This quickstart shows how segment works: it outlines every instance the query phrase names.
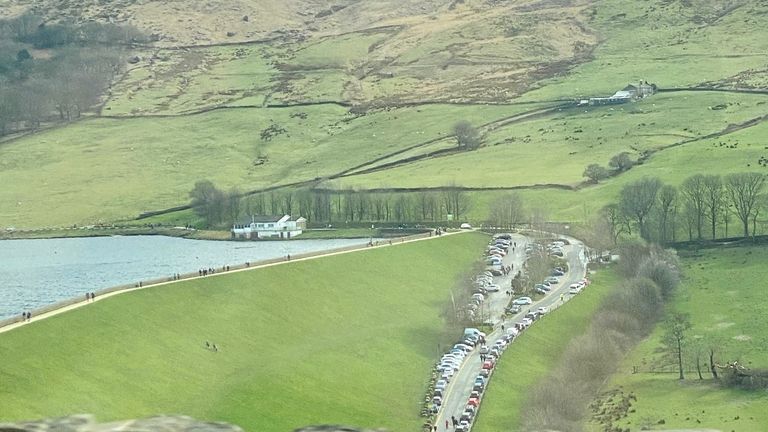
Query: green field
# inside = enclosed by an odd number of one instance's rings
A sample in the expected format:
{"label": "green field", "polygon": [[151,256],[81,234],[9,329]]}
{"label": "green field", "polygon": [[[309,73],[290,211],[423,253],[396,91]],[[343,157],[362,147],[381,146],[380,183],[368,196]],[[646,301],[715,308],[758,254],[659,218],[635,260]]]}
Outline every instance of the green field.
{"label": "green field", "polygon": [[551,315],[544,318],[520,336],[507,350],[501,358],[486,393],[473,430],[480,431],[520,430],[522,412],[529,394],[536,384],[546,376],[550,369],[557,366],[559,358],[565,350],[572,338],[582,334],[588,325],[591,317],[618,278],[611,269],[601,269],[594,275],[590,287]]}
{"label": "green field", "polygon": [[[764,264],[768,258],[768,252],[761,245],[701,250],[682,254],[686,277],[670,309],[690,314],[692,328],[687,338],[691,344],[701,343],[706,350],[712,345],[716,350],[716,362],[721,364],[736,360],[750,368],[768,368],[768,323],[759,318],[768,313],[768,306],[759,287],[765,277]],[[707,365],[708,359],[704,358],[703,380],[698,379],[692,356],[696,345],[690,347],[685,361],[686,381],[680,382],[674,367],[663,361],[656,351],[660,344],[661,329],[657,328],[653,334],[630,353],[605,390],[620,389],[626,394],[634,393],[637,399],[632,405],[633,411],[613,425],[634,430],[648,423],[655,424],[664,419],[664,428],[677,429],[700,427],[747,432],[762,432],[768,422],[768,414],[765,410],[768,396],[764,391],[746,391],[720,388],[712,378]],[[593,422],[589,428],[596,432],[603,429]],[[639,373],[631,374],[633,367],[639,367]]]}
{"label": "green field", "polygon": [[[474,187],[512,187],[545,184],[580,185],[586,164],[606,164],[610,157],[625,150],[637,159],[646,151],[656,151],[644,165],[606,183],[574,193],[553,189],[523,192],[532,206],[546,208],[554,220],[574,221],[603,205],[627,180],[650,173],[674,184],[694,171],[727,173],[742,170],[765,153],[763,124],[722,137],[664,149],[768,114],[768,96],[713,92],[661,93],[641,102],[613,107],[568,109],[499,126],[497,121],[565,99],[608,95],[630,83],[647,80],[663,87],[699,86],[764,88],[766,38],[743,36],[760,33],[767,23],[765,5],[744,1],[729,7],[708,0],[681,5],[656,0],[639,6],[627,1],[603,1],[587,6],[531,8],[477,2],[437,12],[425,19],[414,5],[403,5],[402,15],[383,26],[279,42],[150,51],[115,84],[101,114],[121,119],[91,119],[3,144],[0,149],[0,203],[0,225],[27,228],[128,220],[143,212],[185,204],[194,182],[207,177],[221,187],[251,190],[278,184],[319,179],[361,165],[393,164],[382,170],[318,183],[320,187],[343,188],[439,187],[453,184]],[[450,134],[452,125],[462,118],[482,127],[483,145],[479,150],[399,163],[403,159],[451,147],[451,139],[419,145]],[[359,104],[365,115],[356,116],[337,104],[268,109],[265,104],[330,101]],[[338,15],[338,25],[346,25],[387,10],[387,5],[370,5],[358,15]],[[490,199],[478,193],[469,219],[484,220]],[[712,148],[718,141],[737,142],[738,149]],[[220,106],[243,107],[193,115],[188,114]],[[416,100],[438,104],[402,108]],[[485,105],[545,101],[528,105]]]}
{"label": "green field", "polygon": [[[448,343],[457,336],[445,333],[439,311],[450,300],[449,291],[457,274],[470,266],[487,238],[479,234],[465,234],[179,283],[122,295],[0,335],[0,355],[3,359],[0,401],[4,421],[87,412],[96,414],[101,421],[153,415],[160,412],[183,413],[197,418],[232,422],[247,430],[284,431],[310,424],[336,423],[386,427],[391,430],[418,430],[420,403],[440,343]],[[205,340],[218,344],[219,353],[204,348]]]}

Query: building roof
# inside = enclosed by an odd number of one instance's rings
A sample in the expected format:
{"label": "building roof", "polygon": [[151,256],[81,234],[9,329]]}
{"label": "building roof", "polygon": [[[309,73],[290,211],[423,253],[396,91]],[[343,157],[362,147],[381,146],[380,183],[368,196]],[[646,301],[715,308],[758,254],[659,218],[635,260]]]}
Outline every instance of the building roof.
{"label": "building roof", "polygon": [[632,93],[628,91],[624,90],[620,90],[622,91],[618,91],[610,98],[630,98],[632,97]]}
{"label": "building roof", "polygon": [[622,91],[636,91],[637,89],[637,87],[631,84],[629,85],[627,85],[624,89],[623,87]]}
{"label": "building roof", "polygon": [[282,219],[284,216],[260,215],[255,215],[242,219],[239,223],[239,225],[249,225],[252,223],[275,223]]}
{"label": "building roof", "polygon": [[243,219],[237,224],[242,225],[249,225],[252,223],[274,223],[292,221],[306,221],[306,219],[302,217],[285,215],[280,216],[278,215],[254,215]]}

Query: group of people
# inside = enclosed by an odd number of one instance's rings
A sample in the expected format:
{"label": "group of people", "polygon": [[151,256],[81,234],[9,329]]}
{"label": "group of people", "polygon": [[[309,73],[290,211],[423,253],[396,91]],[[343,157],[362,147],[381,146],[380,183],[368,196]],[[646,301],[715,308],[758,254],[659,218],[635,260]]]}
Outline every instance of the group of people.
{"label": "group of people", "polygon": [[218,348],[216,344],[214,343],[209,343],[209,341],[205,341],[205,343],[206,349],[210,350],[214,352],[218,352]]}
{"label": "group of people", "polygon": [[88,291],[85,295],[87,303],[88,302],[95,301],[95,293],[93,292],[88,293]]}
{"label": "group of people", "polygon": [[24,321],[28,322],[31,320],[31,316],[32,316],[31,312],[22,312],[22,321]]}
{"label": "group of people", "polygon": [[[452,415],[450,420],[446,419],[445,422],[445,429],[448,430],[452,425],[455,429],[459,424],[459,420],[454,416],[453,417]],[[438,425],[434,424],[435,425],[431,425],[427,424],[429,432],[437,432],[438,430]]]}
{"label": "group of people", "polygon": [[[201,276],[205,276],[215,274],[217,270],[211,267],[209,268],[199,269],[198,273],[200,277]],[[222,272],[231,270],[229,265],[226,265],[221,267]],[[246,262],[246,268],[250,263]],[[179,280],[181,276],[182,275],[178,275]]]}

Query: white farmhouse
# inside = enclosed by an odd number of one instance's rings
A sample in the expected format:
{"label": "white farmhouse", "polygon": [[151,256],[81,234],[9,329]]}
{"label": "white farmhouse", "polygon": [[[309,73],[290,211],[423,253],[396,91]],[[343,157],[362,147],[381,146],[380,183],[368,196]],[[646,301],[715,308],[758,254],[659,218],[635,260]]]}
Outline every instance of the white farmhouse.
{"label": "white farmhouse", "polygon": [[301,234],[306,228],[306,219],[302,217],[294,218],[288,215],[282,216],[252,216],[250,220],[240,224],[235,224],[232,229],[232,238],[239,239],[281,238],[282,239],[289,239]]}

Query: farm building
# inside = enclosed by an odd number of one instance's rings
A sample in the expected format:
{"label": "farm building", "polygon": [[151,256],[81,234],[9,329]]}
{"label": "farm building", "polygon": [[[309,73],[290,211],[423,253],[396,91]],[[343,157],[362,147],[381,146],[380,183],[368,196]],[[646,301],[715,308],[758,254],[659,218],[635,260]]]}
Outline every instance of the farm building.
{"label": "farm building", "polygon": [[[588,105],[604,105],[623,104],[635,100],[644,98],[652,95],[656,92],[657,88],[655,84],[650,84],[646,81],[640,81],[637,86],[631,84],[618,91],[609,97],[598,97],[588,99]],[[583,104],[583,100],[580,104]]]}
{"label": "farm building", "polygon": [[295,218],[288,215],[282,216],[252,216],[249,221],[234,225],[231,231],[233,238],[242,239],[279,238],[284,239],[289,239],[301,234],[306,228],[306,219],[302,217]]}

